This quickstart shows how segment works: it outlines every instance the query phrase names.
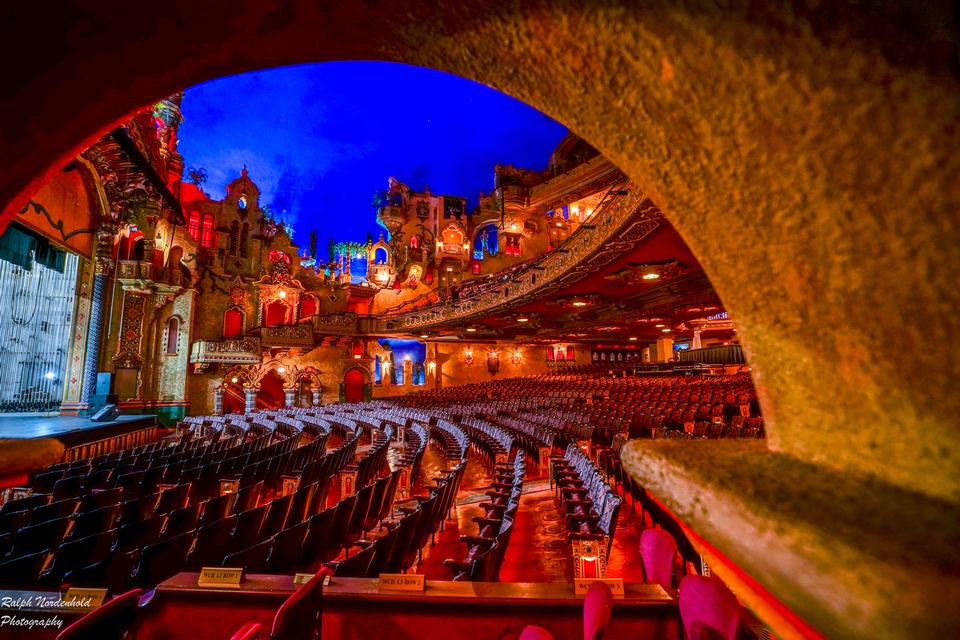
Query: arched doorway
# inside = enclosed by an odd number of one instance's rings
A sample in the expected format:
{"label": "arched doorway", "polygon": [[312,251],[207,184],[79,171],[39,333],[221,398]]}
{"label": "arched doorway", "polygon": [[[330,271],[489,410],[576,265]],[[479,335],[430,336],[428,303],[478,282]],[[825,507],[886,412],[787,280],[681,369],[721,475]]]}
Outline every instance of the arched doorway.
{"label": "arched doorway", "polygon": [[343,401],[352,403],[364,401],[366,377],[360,369],[356,368],[352,368],[345,373],[343,383]]}
{"label": "arched doorway", "polygon": [[274,369],[272,369],[262,377],[260,383],[260,388],[257,393],[256,398],[256,409],[277,409],[284,406],[284,381],[280,374]]}
{"label": "arched doorway", "polygon": [[245,395],[243,387],[240,381],[233,382],[231,377],[223,381],[222,390],[222,414],[241,414],[245,412]]}

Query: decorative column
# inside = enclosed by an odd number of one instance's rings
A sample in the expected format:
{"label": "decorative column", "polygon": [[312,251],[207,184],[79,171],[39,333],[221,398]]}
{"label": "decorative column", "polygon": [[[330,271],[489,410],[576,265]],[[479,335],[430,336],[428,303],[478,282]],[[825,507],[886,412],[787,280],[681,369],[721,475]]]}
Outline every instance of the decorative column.
{"label": "decorative column", "polygon": [[254,411],[256,406],[256,396],[257,392],[256,388],[250,387],[244,387],[245,405],[245,413],[250,413]]}
{"label": "decorative column", "polygon": [[295,388],[291,387],[284,387],[284,402],[286,407],[294,407],[294,402]]}
{"label": "decorative column", "polygon": [[[103,320],[105,313],[105,302],[108,281],[112,273],[113,263],[109,253],[110,249],[105,240],[106,232],[101,232],[99,246],[97,250],[98,254],[95,260],[95,272],[91,294],[90,311],[87,338],[87,345],[84,362],[83,373],[83,381],[80,399],[81,403],[88,405],[93,392],[96,387],[99,357],[102,346]],[[108,238],[112,243],[112,234]],[[106,244],[108,250],[104,250]]]}
{"label": "decorative column", "polygon": [[701,330],[699,328],[695,329],[694,328],[692,344],[691,345],[691,349],[698,349],[702,348],[701,337]]}
{"label": "decorative column", "polygon": [[316,388],[311,388],[312,398],[312,406],[319,406],[321,403],[321,393],[320,389]]}
{"label": "decorative column", "polygon": [[223,415],[223,395],[224,391],[222,386],[217,386],[214,391],[214,415]]}

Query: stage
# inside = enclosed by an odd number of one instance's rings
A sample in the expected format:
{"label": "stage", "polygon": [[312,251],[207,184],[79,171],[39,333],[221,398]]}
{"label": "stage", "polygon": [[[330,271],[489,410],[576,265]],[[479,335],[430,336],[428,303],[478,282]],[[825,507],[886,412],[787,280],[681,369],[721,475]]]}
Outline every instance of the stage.
{"label": "stage", "polygon": [[166,432],[161,430],[154,415],[122,415],[109,422],[92,422],[88,417],[51,415],[0,415],[0,442],[2,446],[0,453],[0,488],[22,482],[26,474],[34,472],[50,464],[64,460],[71,460],[128,448],[156,440]]}
{"label": "stage", "polygon": [[109,422],[92,422],[88,417],[80,416],[42,415],[31,415],[19,414],[11,416],[0,415],[0,438],[19,439],[50,437],[58,439],[68,447],[114,435],[147,427],[156,424],[156,415],[122,415]]}

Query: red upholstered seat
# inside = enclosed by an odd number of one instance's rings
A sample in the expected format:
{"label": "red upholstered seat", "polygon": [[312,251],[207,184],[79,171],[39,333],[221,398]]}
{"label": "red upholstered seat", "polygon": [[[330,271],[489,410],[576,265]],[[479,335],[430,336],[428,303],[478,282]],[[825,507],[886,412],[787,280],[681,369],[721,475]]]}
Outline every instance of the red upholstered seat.
{"label": "red upholstered seat", "polygon": [[[584,640],[601,640],[611,617],[613,596],[608,584],[601,582],[595,582],[589,589],[584,602],[583,624]],[[544,628],[534,625],[527,625],[520,634],[519,640],[554,640],[554,636]]]}
{"label": "red upholstered seat", "polygon": [[256,640],[264,636],[264,628],[262,624],[252,621],[250,621],[239,628],[230,636],[230,640]]}
{"label": "red upholstered seat", "polygon": [[57,636],[57,640],[87,640],[95,638],[99,640],[109,640],[122,638],[126,629],[133,623],[142,593],[142,589],[134,589],[115,597],[105,604],[87,614],[66,628]]}
{"label": "red upholstered seat", "polygon": [[649,528],[642,533],[640,547],[642,564],[646,583],[659,584],[667,589],[674,588],[676,572],[679,562],[679,555],[676,543],[670,534],[661,529]]}
{"label": "red upholstered seat", "polygon": [[320,637],[320,610],[323,582],[325,577],[333,574],[329,568],[322,567],[313,578],[288,597],[280,607],[274,619],[270,634],[271,640],[314,640]]}
{"label": "red upholstered seat", "polygon": [[682,624],[689,640],[713,640],[718,637],[727,640],[736,640],[741,621],[741,608],[735,596],[719,578],[694,575],[688,575],[680,582],[679,597],[679,606]]}

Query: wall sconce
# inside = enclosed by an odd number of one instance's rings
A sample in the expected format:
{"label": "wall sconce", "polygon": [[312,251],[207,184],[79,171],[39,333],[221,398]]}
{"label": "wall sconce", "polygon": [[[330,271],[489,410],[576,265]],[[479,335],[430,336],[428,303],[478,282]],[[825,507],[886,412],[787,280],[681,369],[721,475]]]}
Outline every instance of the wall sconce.
{"label": "wall sconce", "polygon": [[434,375],[436,371],[436,364],[434,361],[430,360],[428,361],[427,362],[427,368],[428,372],[430,375]]}
{"label": "wall sconce", "polygon": [[499,370],[499,352],[495,350],[487,351],[487,362],[488,372],[492,374],[496,374]]}
{"label": "wall sconce", "polygon": [[468,365],[472,365],[474,361],[474,355],[472,347],[468,346],[464,353],[464,362]]}
{"label": "wall sconce", "polygon": [[287,294],[286,291],[281,289],[278,293],[278,297],[282,299],[284,299],[285,298]]}
{"label": "wall sconce", "polygon": [[515,347],[512,353],[511,361],[514,366],[519,365],[522,359],[521,351],[519,347]]}
{"label": "wall sconce", "polygon": [[282,366],[277,369],[277,370],[279,374],[283,374],[287,371],[286,370],[284,366]]}
{"label": "wall sconce", "polygon": [[354,356],[353,356],[355,360],[359,360],[363,357],[362,356],[361,354],[354,354]]}

